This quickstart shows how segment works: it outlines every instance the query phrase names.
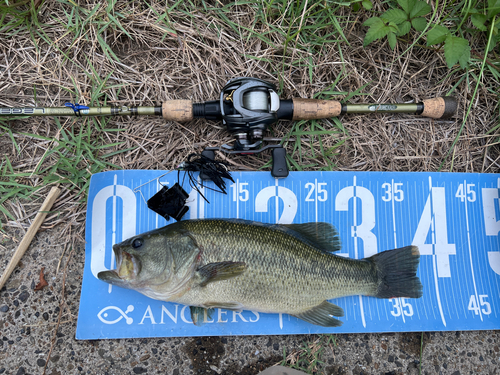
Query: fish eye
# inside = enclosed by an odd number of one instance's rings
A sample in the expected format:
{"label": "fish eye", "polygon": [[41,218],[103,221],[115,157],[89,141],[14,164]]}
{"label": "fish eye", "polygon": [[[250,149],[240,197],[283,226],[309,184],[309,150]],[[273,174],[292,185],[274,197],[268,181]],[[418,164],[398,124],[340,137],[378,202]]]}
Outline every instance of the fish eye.
{"label": "fish eye", "polygon": [[132,247],[136,249],[141,247],[143,244],[143,239],[141,238],[136,238],[132,243]]}

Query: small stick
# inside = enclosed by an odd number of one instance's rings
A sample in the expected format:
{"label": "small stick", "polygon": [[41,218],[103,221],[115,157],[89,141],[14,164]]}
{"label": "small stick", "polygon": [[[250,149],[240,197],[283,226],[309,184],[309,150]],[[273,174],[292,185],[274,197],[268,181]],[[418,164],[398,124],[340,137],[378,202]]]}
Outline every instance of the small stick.
{"label": "small stick", "polygon": [[52,187],[40,210],[21,241],[13,256],[0,279],[0,291],[28,248],[31,242],[52,206],[60,193],[60,189],[56,187]]}

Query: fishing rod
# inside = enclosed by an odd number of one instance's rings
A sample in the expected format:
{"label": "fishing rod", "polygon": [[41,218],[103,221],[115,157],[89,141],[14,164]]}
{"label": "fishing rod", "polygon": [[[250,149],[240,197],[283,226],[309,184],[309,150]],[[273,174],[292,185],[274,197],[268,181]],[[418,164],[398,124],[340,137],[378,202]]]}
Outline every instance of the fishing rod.
{"label": "fishing rod", "polygon": [[233,146],[212,147],[206,148],[202,154],[212,159],[216,150],[231,154],[254,154],[272,148],[273,162],[271,174],[275,177],[286,177],[288,173],[284,148],[280,145],[270,145],[262,146],[264,138],[263,133],[271,125],[279,120],[310,120],[330,118],[349,113],[365,114],[374,113],[408,113],[438,119],[450,117],[457,111],[457,100],[449,96],[426,99],[419,103],[365,104],[346,104],[333,100],[307,99],[300,98],[280,99],[273,84],[260,79],[246,77],[229,80],[222,90],[219,99],[196,104],[189,100],[169,100],[157,106],[126,106],[90,107],[78,104],[66,103],[64,107],[0,108],[0,117],[25,116],[74,116],[78,117],[101,116],[161,116],[168,121],[186,122],[196,118],[203,118],[209,120],[221,121],[236,139]]}

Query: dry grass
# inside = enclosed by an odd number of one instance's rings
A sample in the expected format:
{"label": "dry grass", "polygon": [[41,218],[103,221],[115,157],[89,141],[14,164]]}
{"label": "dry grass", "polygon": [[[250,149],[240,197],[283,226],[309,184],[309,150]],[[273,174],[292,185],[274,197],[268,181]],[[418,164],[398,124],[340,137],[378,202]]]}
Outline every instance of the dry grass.
{"label": "dry grass", "polygon": [[[441,121],[409,115],[345,115],[339,119],[293,125],[290,121],[277,124],[268,135],[279,138],[292,135],[292,130],[338,130],[337,134],[286,142],[287,150],[297,165],[307,170],[327,169],[375,171],[438,171],[499,173],[500,167],[499,133],[488,134],[498,123],[498,89],[485,76],[456,145],[452,145],[460,130],[472,93],[474,72],[447,69],[442,53],[416,45],[401,56],[403,49],[390,50],[386,42],[363,47],[364,28],[360,25],[368,15],[352,13],[348,7],[337,6],[329,15],[341,28],[316,17],[314,10],[293,9],[295,3],[285,4],[283,9],[266,8],[266,2],[250,5],[229,3],[225,1],[199,2],[159,2],[78,2],[69,0],[46,2],[34,12],[38,17],[26,18],[25,24],[9,28],[0,26],[0,106],[60,106],[69,101],[92,105],[150,105],[171,99],[214,100],[228,79],[239,76],[251,76],[277,83],[282,98],[300,97],[311,98],[323,92],[336,91],[345,94],[321,96],[338,100],[348,97],[350,102],[408,102],[452,93],[459,100],[459,110],[452,119]],[[135,169],[173,169],[192,152],[200,152],[203,148],[232,142],[231,137],[219,124],[198,120],[187,123],[166,122],[155,117],[98,119],[48,118],[39,117],[0,123],[0,144],[2,181],[24,185],[20,197],[32,194],[32,190],[62,179],[64,191],[45,226],[71,222],[83,232],[85,192],[90,174],[112,168]],[[13,198],[2,203],[11,216],[1,213],[3,225],[27,227],[48,186],[33,193],[36,199],[31,203]],[[261,168],[271,156],[266,153],[258,156],[220,157],[228,162],[233,170]],[[81,148],[66,146],[67,153],[55,153],[67,139],[79,143]],[[74,169],[56,167],[62,158],[70,162]],[[15,19],[7,14],[4,25]],[[324,4],[310,1],[310,7]],[[25,5],[17,8],[20,12],[29,8]],[[110,164],[98,165],[103,160]]]}

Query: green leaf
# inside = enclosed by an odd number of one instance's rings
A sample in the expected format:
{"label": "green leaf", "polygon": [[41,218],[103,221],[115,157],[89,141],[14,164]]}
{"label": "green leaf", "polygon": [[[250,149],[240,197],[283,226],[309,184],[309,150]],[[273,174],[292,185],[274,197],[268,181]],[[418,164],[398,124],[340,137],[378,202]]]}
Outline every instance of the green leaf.
{"label": "green leaf", "polygon": [[387,36],[389,43],[390,48],[393,49],[395,48],[397,42],[396,35],[395,33],[391,32],[387,34]]}
{"label": "green leaf", "polygon": [[407,15],[403,10],[399,9],[391,9],[387,11],[380,17],[383,19],[388,22],[394,22],[395,24],[399,24],[407,20],[408,16]]}
{"label": "green leaf", "polygon": [[425,2],[420,0],[415,3],[415,4],[413,8],[411,9],[410,14],[410,18],[414,18],[426,15],[432,11],[432,8]]}
{"label": "green leaf", "polygon": [[497,35],[492,38],[492,42],[490,44],[489,48],[488,53],[492,51],[497,45],[498,44],[500,44],[500,33],[499,35],[497,31]]}
{"label": "green leaf", "polygon": [[397,0],[397,1],[400,6],[405,12],[408,15],[410,15],[411,10],[413,9],[415,4],[416,0]]}
{"label": "green leaf", "polygon": [[411,28],[411,23],[408,21],[406,21],[399,25],[398,26],[399,31],[397,35],[400,36],[402,36],[407,35]]}
{"label": "green leaf", "polygon": [[448,35],[445,42],[444,49],[445,57],[447,64],[450,69],[458,62],[462,68],[466,67],[468,62],[470,59],[470,48],[468,40],[460,37],[456,37],[451,35]]}
{"label": "green leaf", "polygon": [[488,18],[491,19],[500,12],[500,0],[488,0],[488,4],[487,13]]}
{"label": "green leaf", "polygon": [[[365,36],[363,45],[366,46],[375,40],[380,39],[387,35],[392,29],[384,23],[383,20],[375,16],[370,23],[370,27]],[[366,21],[364,24],[366,25]]]}
{"label": "green leaf", "polygon": [[478,29],[482,31],[486,31],[487,29],[488,28],[484,25],[487,19],[487,16],[482,14],[473,14],[471,17],[472,24]]}
{"label": "green leaf", "polygon": [[371,10],[373,8],[373,4],[372,1],[368,0],[363,0],[362,3],[363,7],[367,10]]}
{"label": "green leaf", "polygon": [[372,26],[372,25],[377,23],[381,21],[381,19],[377,17],[373,17],[368,19],[362,24],[365,26]]}
{"label": "green leaf", "polygon": [[445,41],[448,34],[450,34],[449,30],[447,28],[440,25],[434,25],[432,29],[427,33],[427,46],[429,46],[441,43]]}
{"label": "green leaf", "polygon": [[425,18],[421,17],[417,17],[417,18],[412,19],[411,23],[415,30],[420,31],[420,32],[424,31],[426,26],[427,26],[427,21]]}

